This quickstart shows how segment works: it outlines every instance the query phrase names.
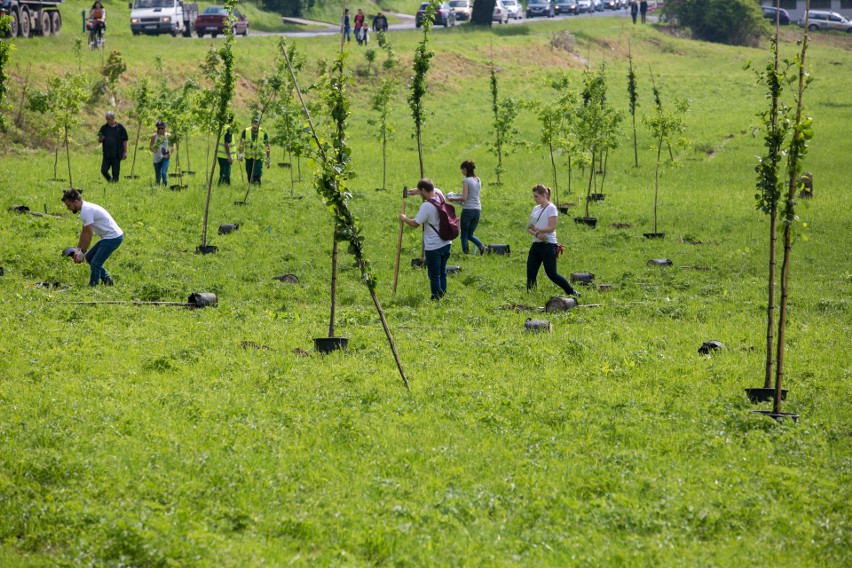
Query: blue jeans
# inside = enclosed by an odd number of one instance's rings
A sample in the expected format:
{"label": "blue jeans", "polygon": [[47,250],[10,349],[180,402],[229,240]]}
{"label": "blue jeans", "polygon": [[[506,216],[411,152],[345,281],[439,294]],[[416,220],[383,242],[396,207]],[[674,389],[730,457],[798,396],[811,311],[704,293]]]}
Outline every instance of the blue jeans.
{"label": "blue jeans", "polygon": [[568,295],[575,294],[575,291],[569,282],[557,272],[557,257],[556,255],[557,245],[552,243],[538,242],[534,242],[531,246],[528,256],[527,263],[527,290],[530,290],[536,286],[537,274],[542,264],[544,264],[545,272],[549,279],[558,286]]}
{"label": "blue jeans", "polygon": [[431,299],[437,300],[445,295],[447,287],[447,272],[446,268],[450,253],[451,244],[448,244],[438,249],[425,251],[425,258],[429,280],[430,279]]}
{"label": "blue jeans", "polygon": [[480,250],[483,246],[479,239],[474,236],[474,232],[477,228],[481,213],[479,209],[462,209],[460,221],[460,234],[462,250],[465,255],[469,252],[468,239]]}
{"label": "blue jeans", "polygon": [[96,286],[102,281],[111,279],[103,265],[110,256],[123,242],[124,235],[121,236],[113,239],[101,239],[85,254],[86,262],[90,265],[91,270],[89,286]]}
{"label": "blue jeans", "polygon": [[164,158],[159,162],[154,163],[155,180],[155,184],[164,186],[168,185],[168,172],[170,160],[169,158]]}

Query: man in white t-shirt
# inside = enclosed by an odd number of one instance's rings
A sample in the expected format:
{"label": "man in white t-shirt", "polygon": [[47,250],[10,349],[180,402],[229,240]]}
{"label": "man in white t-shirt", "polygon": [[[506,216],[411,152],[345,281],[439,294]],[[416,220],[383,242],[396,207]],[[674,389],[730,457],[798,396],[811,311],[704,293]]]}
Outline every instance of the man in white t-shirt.
{"label": "man in white t-shirt", "polygon": [[[123,231],[116,223],[112,217],[104,208],[92,203],[84,202],[79,191],[75,189],[70,189],[63,192],[62,200],[66,207],[74,213],[79,213],[83,226],[73,258],[76,265],[86,261],[91,266],[90,286],[95,286],[101,283],[109,286],[113,285],[113,281],[103,265],[109,257],[123,242],[124,235]],[[90,250],[93,233],[99,235],[100,239]]]}
{"label": "man in white t-shirt", "polygon": [[418,194],[424,199],[416,216],[413,220],[400,213],[400,220],[412,227],[418,227],[425,224],[423,240],[425,253],[425,258],[431,291],[431,299],[437,300],[445,295],[447,286],[447,273],[446,266],[450,255],[451,241],[441,239],[438,233],[440,220],[435,203],[441,204],[444,200],[444,196],[440,190],[435,188],[433,182],[427,178],[423,178],[418,182],[416,190],[409,191],[409,194]]}

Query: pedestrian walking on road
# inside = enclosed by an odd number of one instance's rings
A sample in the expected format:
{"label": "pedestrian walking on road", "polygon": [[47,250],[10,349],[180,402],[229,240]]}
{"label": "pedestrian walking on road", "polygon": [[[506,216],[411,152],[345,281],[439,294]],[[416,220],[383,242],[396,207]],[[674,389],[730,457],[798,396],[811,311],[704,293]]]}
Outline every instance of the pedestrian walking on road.
{"label": "pedestrian walking on road", "polygon": [[641,16],[641,21],[644,25],[646,22],[646,16],[648,9],[648,2],[645,0],[641,0],[639,4],[639,9]]}
{"label": "pedestrian walking on road", "polygon": [[[96,286],[100,283],[109,286],[113,286],[113,281],[103,265],[110,256],[123,242],[124,232],[116,223],[110,214],[101,206],[83,201],[80,192],[75,189],[70,189],[63,193],[62,200],[68,210],[80,215],[83,226],[73,258],[75,264],[88,263],[91,268],[89,286]],[[88,248],[92,240],[93,233],[98,235],[101,239],[90,249]]]}
{"label": "pedestrian walking on road", "polygon": [[634,26],[637,22],[639,7],[637,0],[632,0],[630,4],[630,13]]}

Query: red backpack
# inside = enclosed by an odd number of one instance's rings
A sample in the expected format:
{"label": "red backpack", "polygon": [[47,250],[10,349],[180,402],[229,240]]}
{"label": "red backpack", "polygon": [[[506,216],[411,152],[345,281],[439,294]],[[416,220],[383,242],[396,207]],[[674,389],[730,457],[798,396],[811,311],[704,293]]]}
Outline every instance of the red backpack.
{"label": "red backpack", "polygon": [[439,220],[439,226],[436,230],[435,226],[430,225],[436,232],[441,239],[449,241],[453,240],[459,236],[460,230],[459,221],[456,216],[454,207],[445,200],[438,202],[435,198],[428,201],[435,206],[438,212]]}

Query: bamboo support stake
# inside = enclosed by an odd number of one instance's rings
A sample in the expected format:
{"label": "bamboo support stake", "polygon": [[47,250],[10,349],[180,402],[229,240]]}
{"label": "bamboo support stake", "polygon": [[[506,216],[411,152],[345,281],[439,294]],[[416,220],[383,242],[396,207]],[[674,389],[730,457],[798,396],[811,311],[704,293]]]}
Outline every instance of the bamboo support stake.
{"label": "bamboo support stake", "polygon": [[[392,290],[392,294],[395,296],[397,288],[402,242],[404,227],[404,222],[400,219],[395,265]],[[404,215],[406,210],[406,201],[403,199],[401,209],[401,215]],[[405,187],[403,191],[406,191]]]}

